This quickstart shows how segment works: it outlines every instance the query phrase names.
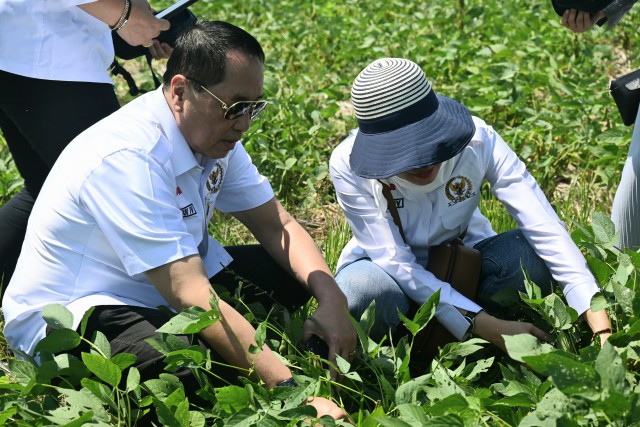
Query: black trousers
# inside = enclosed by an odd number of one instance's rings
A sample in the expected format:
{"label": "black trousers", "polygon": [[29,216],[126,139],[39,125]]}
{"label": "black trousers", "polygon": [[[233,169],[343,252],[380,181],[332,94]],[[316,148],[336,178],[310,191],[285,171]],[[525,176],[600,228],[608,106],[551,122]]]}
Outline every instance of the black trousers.
{"label": "black trousers", "polygon": [[[164,310],[130,306],[111,305],[96,307],[88,320],[85,334],[90,340],[96,331],[102,332],[111,344],[113,355],[124,352],[136,355],[138,359],[134,365],[139,369],[142,380],[157,378],[160,373],[165,372],[164,356],[144,341],[148,338],[158,336],[156,330],[172,318]],[[226,248],[235,260],[228,266],[234,272],[224,271],[210,278],[213,285],[224,287],[233,293],[238,283],[238,276],[251,281],[260,289],[246,286],[243,300],[246,304],[259,303],[269,308],[276,302],[292,311],[306,303],[311,297],[302,286],[275,262],[260,245],[245,245]],[[197,379],[186,369],[175,373],[182,381],[190,401],[203,402],[194,392],[200,388]],[[223,380],[211,379],[214,385],[222,385],[226,381],[233,382],[240,374],[237,370],[215,366],[214,370]],[[179,336],[181,340],[191,345],[197,344],[213,350],[205,341],[196,336]],[[79,357],[82,351],[88,351],[88,347],[84,345],[75,349],[72,353]],[[214,360],[223,360],[213,351]]]}
{"label": "black trousers", "polygon": [[119,104],[112,84],[40,80],[0,71],[0,127],[17,168],[24,181],[24,188],[0,208],[0,285],[5,288],[13,272],[24,238],[27,221],[35,200],[48,173],[59,155],[69,142],[87,128],[118,109]]}

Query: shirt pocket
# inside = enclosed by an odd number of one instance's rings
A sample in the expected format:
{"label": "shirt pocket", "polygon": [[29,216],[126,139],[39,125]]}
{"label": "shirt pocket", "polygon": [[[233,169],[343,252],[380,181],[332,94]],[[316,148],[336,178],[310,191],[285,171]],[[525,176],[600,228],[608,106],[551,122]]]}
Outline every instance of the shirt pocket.
{"label": "shirt pocket", "polygon": [[467,228],[476,206],[472,203],[465,203],[458,206],[446,209],[441,215],[441,220],[443,228],[448,231],[453,232],[457,236],[464,232]]}

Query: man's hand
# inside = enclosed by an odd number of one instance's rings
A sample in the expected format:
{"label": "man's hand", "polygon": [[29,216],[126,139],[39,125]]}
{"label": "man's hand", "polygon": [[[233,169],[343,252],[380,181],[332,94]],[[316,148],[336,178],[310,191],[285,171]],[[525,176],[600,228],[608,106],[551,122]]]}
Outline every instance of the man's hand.
{"label": "man's hand", "polygon": [[[336,355],[339,355],[346,360],[351,362],[355,354],[357,336],[354,328],[347,314],[346,304],[335,302],[333,304],[327,303],[319,303],[317,310],[314,313],[304,324],[303,341],[306,342],[315,334],[326,342],[328,346],[329,361],[336,363]],[[332,380],[339,380],[338,374],[332,367],[330,370]]]}
{"label": "man's hand", "polygon": [[589,30],[599,21],[603,18],[605,18],[605,14],[601,11],[592,16],[587,12],[581,11],[574,9],[566,9],[561,19],[561,24],[575,33],[581,33]]}
{"label": "man's hand", "polygon": [[173,48],[167,43],[161,42],[155,39],[154,39],[152,45],[148,47],[149,51],[154,59],[164,59],[169,58],[172,52],[173,52]]}
{"label": "man's hand", "polygon": [[527,322],[511,321],[502,320],[490,315],[482,310],[475,318],[475,323],[474,334],[490,342],[506,352],[506,347],[504,341],[503,335],[530,334],[542,341],[547,341],[547,334],[542,330]]}

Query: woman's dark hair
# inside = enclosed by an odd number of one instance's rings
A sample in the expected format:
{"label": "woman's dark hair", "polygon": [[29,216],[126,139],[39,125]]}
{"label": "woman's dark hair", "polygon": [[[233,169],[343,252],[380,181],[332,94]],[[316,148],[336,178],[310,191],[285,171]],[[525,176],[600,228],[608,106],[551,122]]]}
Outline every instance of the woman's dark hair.
{"label": "woman's dark hair", "polygon": [[167,67],[163,77],[163,85],[168,86],[175,75],[180,74],[206,86],[215,85],[224,79],[227,58],[227,54],[234,51],[242,53],[251,58],[255,58],[264,63],[265,55],[258,41],[251,35],[242,29],[226,22],[218,21],[202,21],[195,24],[178,38],[174,46],[174,50],[167,63]]}

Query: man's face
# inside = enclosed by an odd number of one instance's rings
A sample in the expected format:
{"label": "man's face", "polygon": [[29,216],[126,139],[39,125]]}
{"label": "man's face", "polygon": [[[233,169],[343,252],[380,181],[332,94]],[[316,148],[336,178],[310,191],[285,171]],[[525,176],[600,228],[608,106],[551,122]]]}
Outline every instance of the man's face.
{"label": "man's face", "polygon": [[434,181],[437,176],[441,166],[441,163],[438,164],[422,168],[413,169],[399,174],[397,176],[416,185],[425,185],[429,184]]}
{"label": "man's face", "polygon": [[[177,74],[172,80],[172,85],[170,97],[173,104],[174,115],[179,128],[193,152],[202,154],[210,158],[225,158],[234,147],[236,143],[248,129],[251,123],[251,116],[250,112],[233,120],[225,119],[221,102],[203,90],[195,92],[196,83]],[[227,55],[226,74],[222,82],[207,88],[229,107],[237,101],[253,101],[261,99],[263,92],[263,64],[255,58],[249,58],[239,52],[232,52]]]}

